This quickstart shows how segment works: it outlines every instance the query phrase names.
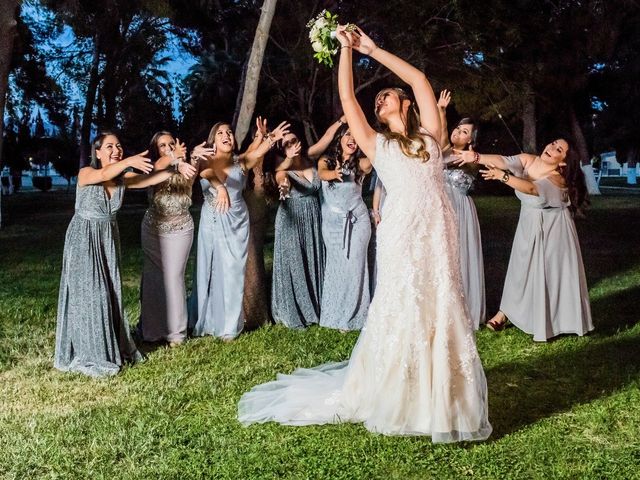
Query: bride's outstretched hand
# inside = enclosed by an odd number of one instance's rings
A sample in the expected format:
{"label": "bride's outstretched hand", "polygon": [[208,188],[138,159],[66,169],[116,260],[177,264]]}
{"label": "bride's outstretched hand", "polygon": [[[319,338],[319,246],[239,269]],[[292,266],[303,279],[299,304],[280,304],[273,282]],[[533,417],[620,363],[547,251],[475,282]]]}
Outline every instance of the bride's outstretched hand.
{"label": "bride's outstretched hand", "polygon": [[353,47],[354,37],[353,32],[348,30],[348,25],[338,25],[336,29],[336,37],[340,43],[342,47]]}
{"label": "bride's outstretched hand", "polygon": [[353,30],[353,48],[359,52],[366,55],[370,55],[374,50],[378,48],[374,41],[359,28],[360,27],[355,26]]}

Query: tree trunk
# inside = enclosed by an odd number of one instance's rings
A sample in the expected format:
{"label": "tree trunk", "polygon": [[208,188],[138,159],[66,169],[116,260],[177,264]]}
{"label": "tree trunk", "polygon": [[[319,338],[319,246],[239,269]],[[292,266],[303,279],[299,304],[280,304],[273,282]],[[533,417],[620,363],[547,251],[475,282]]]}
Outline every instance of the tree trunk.
{"label": "tree trunk", "polygon": [[264,0],[249,59],[244,86],[242,90],[242,101],[239,111],[238,122],[235,131],[236,140],[238,144],[242,143],[249,130],[252,117],[254,112],[256,101],[259,81],[264,55],[269,37],[269,32],[276,7],[277,0]]}
{"label": "tree trunk", "polygon": [[535,94],[529,85],[525,83],[525,95],[522,115],[523,127],[523,134],[522,143],[524,152],[532,153],[537,152],[536,113],[535,104]]}
{"label": "tree trunk", "polygon": [[80,168],[89,164],[90,137],[91,131],[91,127],[93,116],[93,111],[99,79],[99,71],[100,55],[97,34],[94,37],[94,52],[90,72],[85,105],[82,117],[82,122],[80,138]]}
{"label": "tree trunk", "polygon": [[[0,160],[2,157],[2,148],[4,121],[4,110],[6,99],[8,83],[8,78],[12,57],[14,40],[16,33],[17,19],[18,11],[21,1],[17,0],[0,0]],[[0,228],[2,224],[1,203],[1,190],[0,193]]]}
{"label": "tree trunk", "polygon": [[[270,321],[270,309],[268,301],[263,249],[267,223],[268,211],[264,200],[262,184],[262,164],[254,169],[254,189],[246,192],[245,197],[248,207],[251,227],[250,231],[245,279],[243,305],[245,316],[245,326],[247,330],[266,324]],[[242,95],[235,131],[236,141],[240,145],[248,133],[255,108],[260,74],[265,51],[269,36],[269,32],[276,7],[277,0],[264,0],[249,59],[246,69],[245,80],[240,95]]]}
{"label": "tree trunk", "polygon": [[571,131],[574,138],[575,145],[579,155],[580,160],[582,165],[589,165],[590,161],[589,150],[588,151],[587,141],[585,137],[582,129],[576,115],[575,111],[573,107],[570,108],[570,113]]}

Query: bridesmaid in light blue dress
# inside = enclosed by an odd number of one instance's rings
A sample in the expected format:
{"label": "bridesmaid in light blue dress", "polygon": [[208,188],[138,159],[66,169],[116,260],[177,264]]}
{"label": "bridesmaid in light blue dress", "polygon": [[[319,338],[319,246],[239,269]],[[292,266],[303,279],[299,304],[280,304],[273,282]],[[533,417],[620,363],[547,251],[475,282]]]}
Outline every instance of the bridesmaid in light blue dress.
{"label": "bridesmaid in light blue dress", "polygon": [[461,151],[471,149],[477,140],[477,130],[474,120],[470,118],[462,118],[448,137],[446,114],[446,109],[452,96],[449,91],[443,89],[438,102],[440,119],[443,126],[441,134],[441,144],[445,166],[445,188],[457,217],[460,263],[465,300],[475,329],[485,323],[486,307],[484,268],[480,226],[475,205],[470,193],[476,178],[478,170],[477,166],[473,164],[461,166],[454,165],[455,157],[453,150]]}
{"label": "bridesmaid in light blue dress", "polygon": [[196,269],[192,294],[190,299],[189,326],[193,336],[213,335],[227,341],[232,340],[241,333],[244,323],[243,301],[245,273],[249,235],[249,216],[243,193],[246,180],[246,172],[258,164],[269,150],[286,132],[287,126],[284,122],[268,136],[258,138],[247,152],[241,155],[234,154],[235,144],[234,134],[229,124],[220,121],[212,127],[206,144],[216,152],[207,159],[207,166],[200,174],[204,198],[197,240]]}
{"label": "bridesmaid in light blue dress", "polygon": [[99,134],[93,142],[91,165],[80,169],[76,196],[75,213],[66,232],[58,306],[54,367],[60,370],[77,372],[94,377],[115,375],[125,363],[132,363],[142,359],[130,335],[123,307],[120,268],[120,244],[116,213],[121,207],[125,188],[143,188],[160,183],[168,179],[173,173],[166,170],[147,175],[124,172],[134,168],[148,174],[153,168],[149,159],[142,154],[122,159],[123,150],[116,135],[109,132]]}
{"label": "bridesmaid in light blue dress", "polygon": [[318,174],[322,182],[322,233],[325,249],[326,259],[321,307],[320,325],[345,331],[361,329],[365,322],[370,302],[367,254],[368,246],[371,235],[371,226],[368,209],[362,198],[362,183],[364,176],[372,170],[372,164],[366,157],[362,157],[357,145],[347,125],[343,125],[338,130],[328,151],[328,155],[320,158],[318,166]]}

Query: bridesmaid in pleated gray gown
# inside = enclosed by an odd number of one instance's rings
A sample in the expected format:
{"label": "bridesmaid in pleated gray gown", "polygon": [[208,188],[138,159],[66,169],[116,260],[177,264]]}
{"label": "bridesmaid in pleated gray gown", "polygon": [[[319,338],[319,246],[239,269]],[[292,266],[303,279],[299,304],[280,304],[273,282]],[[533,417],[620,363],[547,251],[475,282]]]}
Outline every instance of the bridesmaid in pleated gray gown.
{"label": "bridesmaid in pleated gray gown", "polygon": [[472,152],[458,152],[462,163],[477,161],[488,168],[482,172],[484,179],[499,180],[513,188],[521,202],[521,211],[512,249],[499,312],[486,324],[493,331],[503,329],[509,321],[528,334],[532,334],[535,341],[544,341],[561,334],[576,334],[582,336],[593,329],[586,278],[572,211],[582,207],[586,200],[586,188],[577,155],[566,139],[559,138],[546,146],[539,156],[525,154],[509,157],[493,155],[476,155]]}
{"label": "bridesmaid in pleated gray gown", "polygon": [[207,146],[214,149],[214,155],[208,159],[208,165],[200,174],[204,199],[198,233],[197,246],[196,269],[189,309],[189,325],[193,336],[213,335],[227,341],[233,340],[241,333],[244,323],[243,301],[245,272],[249,237],[249,216],[243,193],[246,177],[245,173],[256,165],[276,142],[281,139],[288,125],[283,122],[255,148],[240,155],[234,154],[235,142],[233,131],[228,123],[220,122],[213,126],[208,137]]}
{"label": "bridesmaid in pleated gray gown", "polygon": [[125,363],[138,361],[142,358],[130,336],[128,324],[124,314],[121,289],[119,236],[116,214],[121,206],[125,187],[143,188],[165,181],[172,173],[165,171],[144,175],[124,172],[133,168],[148,174],[152,169],[149,159],[142,154],[122,159],[123,150],[116,135],[106,132],[98,135],[93,142],[91,165],[80,169],[76,196],[75,213],[69,225],[65,239],[57,318],[56,341],[54,367],[60,370],[77,372],[96,377],[116,374]]}
{"label": "bridesmaid in pleated gray gown", "polygon": [[279,188],[281,202],[275,219],[275,235],[273,261],[272,294],[272,314],[275,321],[291,328],[302,328],[319,323],[322,292],[322,281],[324,273],[324,250],[321,233],[321,216],[319,199],[321,182],[317,174],[317,170],[306,156],[301,154],[302,145],[297,136],[291,132],[283,138],[283,146],[285,159],[276,173],[275,180]]}
{"label": "bridesmaid in pleated gray gown", "polygon": [[447,129],[446,110],[451,98],[450,91],[444,90],[440,95],[438,103],[440,119],[443,126],[441,136],[441,145],[446,166],[445,173],[445,189],[456,213],[457,220],[461,271],[465,301],[475,329],[485,322],[486,309],[484,269],[480,227],[475,205],[469,193],[472,188],[478,171],[476,165],[457,166],[452,162],[457,158],[453,154],[453,149],[460,150],[472,149],[477,137],[477,131],[474,121],[470,118],[463,118],[453,130],[449,138]]}
{"label": "bridesmaid in pleated gray gown", "polygon": [[362,198],[362,183],[364,176],[372,170],[371,162],[361,154],[355,141],[347,125],[343,125],[338,130],[329,148],[327,156],[321,157],[318,164],[318,174],[322,182],[322,234],[325,250],[326,260],[322,292],[320,325],[345,331],[361,329],[366,319],[370,301],[367,253],[371,232],[371,225],[368,209]]}
{"label": "bridesmaid in pleated gray gown", "polygon": [[[162,170],[170,167],[175,169],[175,173],[166,181],[148,189],[149,205],[142,222],[141,234],[144,262],[140,290],[141,310],[138,332],[140,339],[149,342],[167,341],[170,347],[176,346],[184,341],[187,331],[187,315],[186,292],[184,278],[186,266],[193,239],[194,224],[190,213],[192,185],[196,168],[185,161],[187,151],[184,145],[169,132],[160,130],[150,140],[149,152],[155,170]],[[185,172],[193,177],[189,180],[178,172]]]}

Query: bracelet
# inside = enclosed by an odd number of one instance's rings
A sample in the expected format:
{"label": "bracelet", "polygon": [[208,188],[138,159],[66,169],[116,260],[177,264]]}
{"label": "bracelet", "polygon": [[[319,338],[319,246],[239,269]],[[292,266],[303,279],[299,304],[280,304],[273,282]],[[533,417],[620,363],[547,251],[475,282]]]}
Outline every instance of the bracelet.
{"label": "bracelet", "polygon": [[478,152],[474,152],[474,157],[473,162],[474,164],[478,164],[480,160],[480,154]]}
{"label": "bracelet", "polygon": [[507,183],[509,181],[510,177],[509,173],[506,171],[504,171],[502,178],[499,180],[503,183]]}
{"label": "bracelet", "polygon": [[351,46],[345,45],[343,45],[342,47],[341,45],[341,49],[346,48],[351,48]]}

